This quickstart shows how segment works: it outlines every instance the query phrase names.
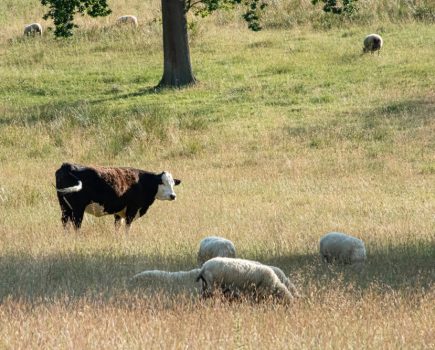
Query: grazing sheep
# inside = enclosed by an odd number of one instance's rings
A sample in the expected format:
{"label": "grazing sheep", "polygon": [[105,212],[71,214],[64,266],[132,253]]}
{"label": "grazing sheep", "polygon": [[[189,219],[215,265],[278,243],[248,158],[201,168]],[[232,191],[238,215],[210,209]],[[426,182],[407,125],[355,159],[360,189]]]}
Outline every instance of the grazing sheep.
{"label": "grazing sheep", "polygon": [[347,264],[353,264],[358,266],[362,266],[366,259],[366,250],[363,241],[357,238],[338,232],[332,232],[323,236],[320,240],[320,254],[324,262],[330,263],[335,260]]}
{"label": "grazing sheep", "polygon": [[234,244],[230,240],[220,237],[214,236],[210,236],[201,240],[197,260],[200,267],[208,260],[215,257],[229,257],[236,258],[236,250]]}
{"label": "grazing sheep", "polygon": [[[268,265],[264,265],[270,267],[272,269],[279,279],[287,288],[293,295],[295,297],[301,297],[297,290],[295,286],[291,281],[285,274],[281,269],[275,266]],[[256,261],[252,261],[252,262],[263,265],[262,263]]]}
{"label": "grazing sheep", "polygon": [[297,290],[295,286],[280,268],[274,266],[267,265],[265,266],[269,266],[272,269],[279,279],[287,288],[292,294],[295,297],[300,297],[300,295],[297,291]]}
{"label": "grazing sheep", "polygon": [[370,34],[365,37],[363,44],[364,44],[363,51],[365,53],[369,52],[373,54],[377,50],[379,55],[381,49],[383,45],[383,40],[380,35],[376,34]]}
{"label": "grazing sheep", "polygon": [[142,285],[157,288],[163,288],[171,290],[178,289],[190,290],[190,291],[194,292],[194,291],[198,292],[200,288],[198,281],[196,280],[200,272],[199,268],[187,271],[179,271],[173,272],[158,270],[147,270],[139,273],[133,276],[130,280],[130,285]]}
{"label": "grazing sheep", "polygon": [[39,34],[37,35],[42,35],[43,31],[41,24],[37,23],[31,23],[33,24],[26,25],[24,28],[24,35],[31,36],[29,35],[34,35]]}
{"label": "grazing sheep", "polygon": [[263,299],[271,296],[278,300],[280,300],[287,304],[293,300],[293,296],[286,286],[281,282],[272,268],[257,262],[242,259],[222,257],[217,257],[209,260],[204,263],[197,279],[202,281],[202,296],[205,298],[211,296],[218,287],[224,294],[237,295],[241,293],[252,296],[256,299]]}
{"label": "grazing sheep", "polygon": [[119,17],[117,20],[117,24],[129,24],[136,28],[137,26],[138,28],[138,21],[136,16],[132,15],[126,15]]}

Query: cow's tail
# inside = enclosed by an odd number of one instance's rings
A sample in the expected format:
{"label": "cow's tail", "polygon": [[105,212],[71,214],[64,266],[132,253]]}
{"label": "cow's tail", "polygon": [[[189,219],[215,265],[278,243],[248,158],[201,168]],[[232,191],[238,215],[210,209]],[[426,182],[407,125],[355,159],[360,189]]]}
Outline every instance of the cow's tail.
{"label": "cow's tail", "polygon": [[[79,192],[82,188],[83,187],[82,183],[71,171],[72,169],[71,164],[65,163],[63,164],[62,164],[61,168],[57,170],[55,175],[56,177],[56,188],[57,192],[61,194],[65,194]],[[77,184],[72,186],[66,187],[59,187],[63,185],[62,184],[62,183],[65,178],[71,178],[77,181]]]}

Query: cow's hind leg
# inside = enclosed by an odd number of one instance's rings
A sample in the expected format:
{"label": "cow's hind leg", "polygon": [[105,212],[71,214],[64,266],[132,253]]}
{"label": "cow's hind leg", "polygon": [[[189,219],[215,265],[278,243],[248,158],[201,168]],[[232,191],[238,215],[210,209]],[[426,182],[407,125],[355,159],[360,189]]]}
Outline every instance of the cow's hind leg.
{"label": "cow's hind leg", "polygon": [[114,215],[115,219],[114,223],[115,225],[115,231],[118,232],[119,232],[119,231],[121,224],[122,220],[121,216],[120,216],[116,214]]}
{"label": "cow's hind leg", "polygon": [[72,212],[70,211],[66,211],[62,210],[62,213],[61,220],[64,230],[66,231],[68,230],[68,226],[69,222],[72,222]]}
{"label": "cow's hind leg", "polygon": [[61,201],[60,200],[61,214],[61,220],[64,230],[67,231],[69,222],[72,222],[73,216],[72,210],[68,207]]}
{"label": "cow's hind leg", "polygon": [[75,209],[72,215],[72,222],[74,226],[74,228],[77,232],[80,229],[82,222],[84,214],[84,209],[85,208]]}
{"label": "cow's hind leg", "polygon": [[65,198],[65,197],[58,194],[58,198],[61,211],[61,221],[64,229],[66,230],[69,222],[72,221],[72,211],[68,201]]}

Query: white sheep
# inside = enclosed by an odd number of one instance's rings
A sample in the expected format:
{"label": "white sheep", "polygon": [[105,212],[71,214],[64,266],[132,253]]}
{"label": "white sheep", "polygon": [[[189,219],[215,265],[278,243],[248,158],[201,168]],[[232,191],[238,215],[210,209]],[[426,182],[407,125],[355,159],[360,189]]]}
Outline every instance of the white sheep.
{"label": "white sheep", "polygon": [[181,290],[179,289],[189,290],[192,292],[198,292],[200,288],[200,283],[196,280],[200,272],[200,268],[198,268],[187,271],[177,271],[173,272],[158,270],[147,270],[134,275],[130,280],[130,285],[142,285],[150,287],[167,289],[172,290]]}
{"label": "white sheep", "polygon": [[[279,279],[287,288],[293,295],[295,297],[301,297],[301,296],[297,291],[296,287],[280,268],[279,268],[275,266],[268,265],[264,265],[270,267],[272,269]],[[259,264],[263,264],[257,261],[251,261],[254,263]]]}
{"label": "white sheep", "polygon": [[129,24],[136,28],[137,26],[138,28],[138,21],[136,16],[132,15],[123,15],[125,16],[118,17],[116,22],[118,23],[116,24]]}
{"label": "white sheep", "polygon": [[236,258],[236,249],[233,243],[229,240],[221,237],[214,236],[210,236],[201,240],[197,260],[200,267],[208,260],[215,257],[229,257]]}
{"label": "white sheep", "polygon": [[300,297],[300,295],[297,291],[296,287],[295,286],[291,281],[285,274],[281,269],[275,266],[265,265],[268,266],[272,269],[279,279],[287,288],[292,294],[295,297]]}
{"label": "white sheep", "polygon": [[365,37],[363,43],[363,51],[364,53],[369,52],[373,54],[377,50],[379,55],[381,49],[383,45],[383,40],[380,35],[376,34],[370,34]]}
{"label": "white sheep", "polygon": [[37,23],[31,23],[33,24],[26,25],[24,28],[24,35],[31,36],[29,35],[34,35],[39,34],[37,35],[42,35],[43,31],[41,24]]}
{"label": "white sheep", "polygon": [[278,300],[280,300],[287,304],[293,300],[293,296],[287,288],[280,280],[272,268],[254,261],[234,258],[221,257],[217,257],[209,260],[204,263],[197,279],[202,281],[202,295],[204,298],[212,296],[216,289],[220,289],[225,296],[228,293],[236,296],[241,293],[252,296],[256,299],[263,299],[271,296]]}
{"label": "white sheep", "polygon": [[361,239],[356,238],[340,232],[331,232],[324,235],[320,240],[320,255],[324,262],[330,263],[335,260],[339,262],[356,265],[361,267],[366,259],[366,251],[364,243]]}

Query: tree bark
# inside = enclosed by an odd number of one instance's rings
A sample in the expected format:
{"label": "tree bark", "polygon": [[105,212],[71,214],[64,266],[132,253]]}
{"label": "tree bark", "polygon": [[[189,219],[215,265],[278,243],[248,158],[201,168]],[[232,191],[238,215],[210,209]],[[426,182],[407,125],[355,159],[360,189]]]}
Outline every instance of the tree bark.
{"label": "tree bark", "polygon": [[196,82],[191,66],[187,29],[187,22],[185,10],[185,0],[161,0],[162,11],[163,33],[164,69],[163,76],[157,87],[180,87],[193,84]]}

